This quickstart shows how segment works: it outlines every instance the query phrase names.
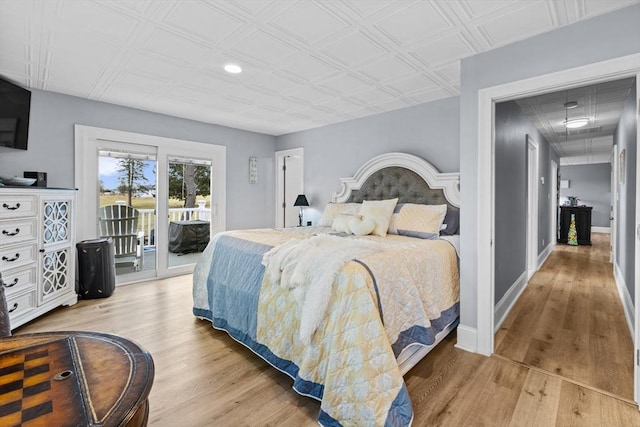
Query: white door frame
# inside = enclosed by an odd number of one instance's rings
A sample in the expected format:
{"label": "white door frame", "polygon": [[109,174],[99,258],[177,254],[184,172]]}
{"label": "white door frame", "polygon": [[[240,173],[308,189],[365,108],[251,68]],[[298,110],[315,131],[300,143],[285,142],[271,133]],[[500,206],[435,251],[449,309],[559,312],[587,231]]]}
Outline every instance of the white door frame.
{"label": "white door frame", "polygon": [[284,181],[281,173],[285,157],[296,157],[301,159],[300,172],[300,188],[304,191],[304,149],[301,147],[297,148],[278,151],[275,153],[276,163],[275,171],[276,175],[275,182],[276,187],[275,194],[276,199],[275,202],[275,227],[280,229],[283,225],[284,215],[281,201],[283,198],[283,189]]}
{"label": "white door frame", "polygon": [[533,139],[530,135],[527,135],[527,226],[527,275],[529,280],[534,275],[537,270],[538,264],[538,227],[539,213],[538,209],[539,205],[538,192],[539,160],[539,143]]}
{"label": "white door frame", "polygon": [[[168,212],[168,186],[161,183],[167,181],[166,176],[168,172],[168,157],[174,155],[205,159],[212,161],[211,208],[212,212],[211,227],[212,232],[222,231],[226,229],[226,147],[217,145],[155,136],[80,125],[75,125],[75,185],[78,190],[76,207],[83,215],[77,215],[76,228],[77,241],[97,238],[98,228],[98,154],[100,147],[106,144],[134,144],[138,146],[154,147],[157,157],[157,183],[156,195],[158,212]],[[169,268],[166,257],[158,255],[156,270],[136,273],[134,281],[186,274],[192,271],[193,265]],[[168,236],[168,220],[158,220],[161,216],[157,215],[158,221],[156,235]],[[168,239],[156,239],[156,250],[158,254],[168,254]]]}
{"label": "white door frame", "polygon": [[[640,403],[640,311],[640,173],[638,173],[638,168],[640,164],[640,68],[636,74],[636,98],[635,102],[636,128],[636,186],[635,225],[635,230],[631,231],[635,234],[635,263],[634,276],[635,288],[634,286],[635,299],[634,338],[635,361],[634,368],[634,399],[636,403]],[[639,58],[636,63],[640,62]]]}
{"label": "white door frame", "polygon": [[[494,298],[495,294],[494,271],[495,252],[493,248],[495,220],[495,186],[494,121],[495,103],[517,98],[528,96],[628,77],[636,76],[640,71],[640,53],[560,71],[544,75],[479,90],[478,95],[478,166],[476,179],[478,192],[477,219],[478,229],[476,255],[477,275],[475,281],[477,285],[477,352],[490,356],[494,350]],[[639,273],[636,268],[635,319],[635,347],[640,342],[639,331],[640,294]],[[637,403],[638,377],[636,365],[635,397]],[[636,208],[636,221],[640,220]],[[638,263],[638,252],[636,252],[636,267]],[[636,247],[640,246],[636,240]]]}
{"label": "white door frame", "polygon": [[558,205],[558,164],[554,160],[550,160],[550,173],[551,197],[550,228],[550,240],[548,245],[555,246],[557,241]]}
{"label": "white door frame", "polygon": [[617,258],[617,251],[616,247],[617,243],[616,236],[617,238],[617,218],[618,214],[617,210],[617,206],[619,198],[618,171],[618,154],[617,145],[612,146],[611,173],[611,191],[610,224],[610,241],[611,247],[610,262],[615,266]]}

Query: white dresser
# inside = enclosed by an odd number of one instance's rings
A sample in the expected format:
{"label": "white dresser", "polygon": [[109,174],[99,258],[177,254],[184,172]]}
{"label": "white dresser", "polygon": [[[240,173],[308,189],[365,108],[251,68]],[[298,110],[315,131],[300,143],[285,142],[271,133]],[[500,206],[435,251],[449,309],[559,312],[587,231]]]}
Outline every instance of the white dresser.
{"label": "white dresser", "polygon": [[75,241],[74,210],[75,190],[51,189],[33,187],[17,188],[0,187],[0,270],[4,283],[12,329],[17,327],[61,305],[71,305],[77,303],[77,296],[75,292]]}

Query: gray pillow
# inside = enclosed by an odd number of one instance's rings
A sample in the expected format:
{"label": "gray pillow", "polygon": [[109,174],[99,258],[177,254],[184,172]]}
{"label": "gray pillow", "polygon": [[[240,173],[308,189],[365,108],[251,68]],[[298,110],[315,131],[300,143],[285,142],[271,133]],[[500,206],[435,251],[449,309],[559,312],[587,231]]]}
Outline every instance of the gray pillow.
{"label": "gray pillow", "polygon": [[454,207],[448,206],[447,209],[443,224],[446,224],[446,228],[440,231],[440,235],[454,235],[459,234],[459,209]]}

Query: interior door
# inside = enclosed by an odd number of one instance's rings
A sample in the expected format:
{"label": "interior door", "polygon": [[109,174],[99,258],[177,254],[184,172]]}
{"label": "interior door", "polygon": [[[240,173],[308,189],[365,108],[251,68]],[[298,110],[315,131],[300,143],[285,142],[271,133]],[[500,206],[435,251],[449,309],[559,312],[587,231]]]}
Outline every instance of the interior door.
{"label": "interior door", "polygon": [[640,141],[640,125],[639,121],[640,109],[640,73],[636,73],[636,108],[635,112],[636,122],[636,156],[635,163],[636,167],[634,171],[635,177],[636,192],[635,217],[635,230],[631,230],[635,235],[635,267],[634,271],[635,283],[635,316],[634,333],[635,364],[634,399],[637,404],[640,403],[640,175],[637,169],[640,164],[640,149],[637,148]]}
{"label": "interior door", "polygon": [[294,203],[298,195],[303,193],[303,173],[304,157],[303,148],[285,150],[276,152],[276,171],[277,175],[276,184],[276,227],[293,227],[298,226],[299,222],[298,216],[299,212],[299,208],[295,207]]}

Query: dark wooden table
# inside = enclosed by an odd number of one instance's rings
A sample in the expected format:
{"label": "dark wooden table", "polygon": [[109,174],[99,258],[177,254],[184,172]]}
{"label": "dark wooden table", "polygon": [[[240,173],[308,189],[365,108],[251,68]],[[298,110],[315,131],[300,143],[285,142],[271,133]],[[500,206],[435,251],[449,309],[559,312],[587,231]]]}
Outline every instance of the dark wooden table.
{"label": "dark wooden table", "polygon": [[51,332],[0,338],[0,426],[19,426],[143,426],[147,424],[149,411],[148,396],[154,379],[154,366],[151,354],[134,343],[119,336],[90,332]]}

